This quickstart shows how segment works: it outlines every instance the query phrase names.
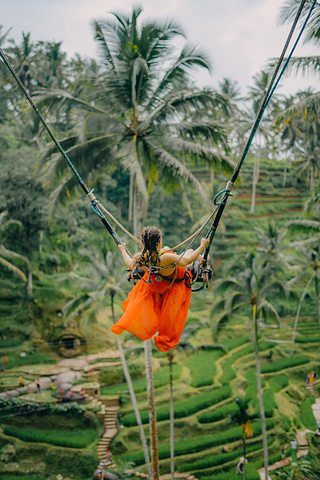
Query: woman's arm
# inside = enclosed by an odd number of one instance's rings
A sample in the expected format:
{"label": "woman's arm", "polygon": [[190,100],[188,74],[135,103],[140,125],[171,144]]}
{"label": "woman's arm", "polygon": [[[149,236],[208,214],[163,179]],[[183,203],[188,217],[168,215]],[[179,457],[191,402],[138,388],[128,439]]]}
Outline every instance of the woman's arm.
{"label": "woman's arm", "polygon": [[182,256],[178,263],[178,266],[186,266],[194,262],[203,251],[209,244],[209,240],[205,238],[203,238],[202,237],[200,246],[195,250],[194,251],[186,252],[186,254]]}
{"label": "woman's arm", "polygon": [[118,247],[122,254],[123,259],[125,263],[130,270],[132,270],[134,269],[136,265],[136,261],[137,261],[141,254],[142,253],[139,253],[135,254],[133,258],[128,255],[125,244],[119,244]]}
{"label": "woman's arm", "polygon": [[[201,244],[196,250],[192,251],[191,250],[186,252],[180,259],[177,264],[177,266],[186,266],[194,262],[203,251],[209,244],[209,240],[202,238],[201,240]],[[180,257],[176,254],[170,253],[164,253],[162,257],[160,257],[161,259],[161,266],[168,266],[175,263],[179,258]]]}

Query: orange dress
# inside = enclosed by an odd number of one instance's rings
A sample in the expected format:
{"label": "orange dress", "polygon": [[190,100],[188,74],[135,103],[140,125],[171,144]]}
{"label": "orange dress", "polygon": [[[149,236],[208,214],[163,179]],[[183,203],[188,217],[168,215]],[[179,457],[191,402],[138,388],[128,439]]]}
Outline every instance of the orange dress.
{"label": "orange dress", "polygon": [[125,330],[143,340],[151,339],[158,331],[158,335],[154,337],[155,344],[158,350],[164,352],[176,347],[178,343],[186,321],[191,295],[190,281],[191,275],[189,271],[186,272],[184,267],[177,267],[177,271],[176,280],[181,280],[171,284],[174,274],[158,281],[156,275],[151,275],[151,285],[146,283],[149,277],[148,271],[145,273],[143,279],[146,281],[140,280],[133,288],[127,298],[122,305],[124,313],[117,323],[111,328],[112,332],[119,335]]}

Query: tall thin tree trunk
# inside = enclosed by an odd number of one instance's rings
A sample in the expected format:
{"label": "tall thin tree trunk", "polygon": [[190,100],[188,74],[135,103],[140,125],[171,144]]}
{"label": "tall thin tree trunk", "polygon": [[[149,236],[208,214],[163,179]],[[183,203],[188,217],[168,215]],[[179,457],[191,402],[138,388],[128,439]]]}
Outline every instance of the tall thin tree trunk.
{"label": "tall thin tree trunk", "polygon": [[[139,429],[141,441],[142,446],[144,454],[147,471],[149,480],[152,480],[150,460],[147,443],[143,426],[141,419],[131,378],[127,365],[125,356],[119,335],[116,335],[117,346],[122,364],[124,374],[129,390],[131,400],[135,414],[137,423]],[[112,318],[113,322],[115,325],[114,302],[114,292],[111,292],[111,296]]]}
{"label": "tall thin tree trunk", "polygon": [[294,325],[292,341],[291,356],[293,355],[294,351],[295,338],[296,334],[297,327],[298,321],[300,314],[301,307],[306,294],[312,281],[315,274],[316,273],[313,273],[310,278],[306,286],[300,299],[297,311]]}
{"label": "tall thin tree trunk", "polygon": [[260,169],[260,147],[259,150],[258,158],[254,160],[253,172],[252,185],[252,193],[251,202],[250,213],[253,213],[255,209],[256,193],[256,186],[258,182]]}
{"label": "tall thin tree trunk", "polygon": [[129,193],[129,205],[128,220],[130,221],[132,220],[133,206],[133,194],[134,182],[134,178],[133,174],[130,174],[130,178]]}
{"label": "tall thin tree trunk", "polygon": [[310,191],[313,192],[314,188],[314,167],[312,166],[310,170]]}
{"label": "tall thin tree trunk", "polygon": [[317,305],[318,315],[319,329],[320,327],[320,306],[319,289],[319,282],[317,274],[317,270],[315,273],[315,289]]}
{"label": "tall thin tree trunk", "polygon": [[244,459],[243,470],[243,480],[246,480],[246,449],[247,451],[246,444],[246,434],[247,433],[243,432],[243,438],[242,436],[243,444],[243,455]]}
{"label": "tall thin tree trunk", "polygon": [[32,295],[33,289],[33,282],[32,271],[30,267],[28,271],[27,286],[27,294],[28,296]]}
{"label": "tall thin tree trunk", "polygon": [[175,471],[174,464],[174,410],[173,387],[173,359],[174,355],[172,349],[168,352],[169,365],[170,373],[170,461],[171,479],[174,480],[174,469]]}
{"label": "tall thin tree trunk", "polygon": [[133,190],[134,188],[134,192],[133,196],[134,200],[133,207],[133,232],[136,237],[139,237],[142,229],[142,220],[141,216],[142,214],[141,207],[142,209],[141,200],[141,195],[136,185],[134,185]]}
{"label": "tall thin tree trunk", "polygon": [[146,340],[144,343],[145,354],[146,368],[147,390],[148,399],[149,405],[149,420],[150,442],[151,457],[152,471],[152,480],[159,480],[159,470],[158,447],[157,420],[156,415],[155,395],[154,388],[152,365],[152,351],[151,340]]}
{"label": "tall thin tree trunk", "polygon": [[287,163],[288,161],[286,157],[285,162],[283,177],[283,187],[284,189],[286,185],[287,171]]}
{"label": "tall thin tree trunk", "polygon": [[40,230],[39,235],[39,252],[41,255],[43,248],[43,242],[44,234],[44,230]]}
{"label": "tall thin tree trunk", "polygon": [[264,459],[265,479],[268,480],[268,453],[267,436],[265,414],[262,393],[261,378],[261,374],[258,344],[256,314],[256,303],[253,306],[253,344],[256,364],[257,382],[258,397],[259,401],[260,416],[262,432]]}

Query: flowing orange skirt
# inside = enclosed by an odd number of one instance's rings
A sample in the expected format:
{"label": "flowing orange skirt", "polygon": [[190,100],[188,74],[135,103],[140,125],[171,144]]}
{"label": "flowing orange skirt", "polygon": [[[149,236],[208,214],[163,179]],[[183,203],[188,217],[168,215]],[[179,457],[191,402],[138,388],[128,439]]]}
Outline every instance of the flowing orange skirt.
{"label": "flowing orange skirt", "polygon": [[[151,276],[152,285],[145,283],[148,278],[148,273],[145,273],[144,278],[145,281],[141,280],[133,287],[127,299],[122,305],[124,313],[117,323],[111,328],[112,332],[119,335],[126,330],[142,340],[146,340],[151,338],[159,331],[158,335],[154,337],[155,345],[159,351],[167,351],[177,346],[186,321],[191,295],[191,289],[186,285],[186,281],[174,282],[169,289],[173,275],[158,282],[155,275]],[[184,267],[178,267],[176,279],[182,279],[185,275],[185,271]],[[186,275],[190,276],[189,271]]]}

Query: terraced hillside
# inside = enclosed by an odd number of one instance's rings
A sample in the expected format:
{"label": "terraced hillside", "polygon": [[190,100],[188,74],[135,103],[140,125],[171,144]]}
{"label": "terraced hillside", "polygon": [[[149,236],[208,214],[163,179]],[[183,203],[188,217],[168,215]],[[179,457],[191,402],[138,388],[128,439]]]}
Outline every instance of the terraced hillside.
{"label": "terraced hillside", "polygon": [[[229,333],[233,333],[232,337],[223,339],[218,350],[199,350],[191,355],[184,352],[176,352],[175,359],[175,465],[178,472],[191,472],[198,478],[218,478],[218,473],[226,472],[235,473],[235,466],[242,453],[242,428],[230,422],[230,416],[238,409],[234,399],[239,395],[253,397],[252,408],[258,416],[253,348],[249,338],[243,335],[246,327],[244,319],[236,318]],[[286,342],[291,333],[291,326],[288,320],[279,332],[272,330],[272,340],[261,340],[260,345],[262,364],[264,400],[267,419],[270,464],[281,458],[280,451],[282,445],[289,445],[291,439],[295,438],[298,430],[309,428],[315,431],[316,423],[311,414],[313,398],[305,388],[305,379],[308,372],[318,369],[320,357],[318,350],[318,342],[314,341],[306,349],[303,343],[305,336],[303,326],[299,329],[297,353],[292,357],[289,356],[289,346]],[[157,367],[156,378],[157,415],[158,419],[160,468],[162,474],[170,472],[169,423],[169,393],[167,385],[162,384],[168,376],[167,359],[162,355],[156,355],[155,363]],[[144,460],[139,441],[139,436],[130,402],[126,402],[122,408],[124,428],[116,438],[112,446],[113,453],[124,462],[132,461],[143,468]],[[254,436],[248,442],[248,456],[252,478],[258,478],[256,471],[263,463],[262,451],[261,428],[258,418],[253,423]],[[143,423],[148,424],[147,406],[145,392],[138,393],[141,382],[136,381],[137,395]],[[210,336],[210,328],[198,330],[194,335],[194,340],[197,344],[200,336]],[[125,385],[115,385],[110,391],[125,391]]]}

